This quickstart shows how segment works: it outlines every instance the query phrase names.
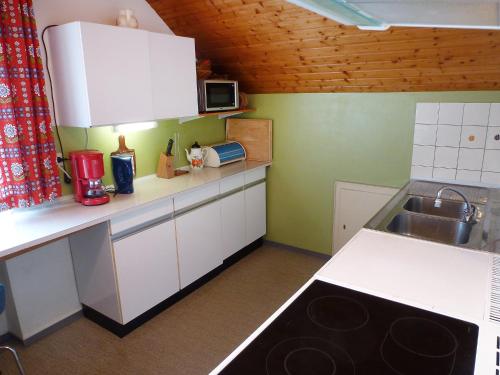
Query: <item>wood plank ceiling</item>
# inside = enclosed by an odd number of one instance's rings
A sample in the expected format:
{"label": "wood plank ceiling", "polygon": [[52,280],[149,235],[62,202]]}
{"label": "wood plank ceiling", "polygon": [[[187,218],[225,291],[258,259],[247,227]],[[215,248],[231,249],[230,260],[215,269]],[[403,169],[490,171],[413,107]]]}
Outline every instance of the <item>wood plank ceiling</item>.
{"label": "wood plank ceiling", "polygon": [[387,31],[362,31],[354,27],[343,26],[323,17],[281,0],[147,0],[150,4],[176,34],[196,38],[197,57],[211,59],[214,72],[227,74],[240,82],[241,90],[250,93],[333,92],[382,92],[468,90],[494,90],[500,87],[500,31],[408,28],[392,28]]}

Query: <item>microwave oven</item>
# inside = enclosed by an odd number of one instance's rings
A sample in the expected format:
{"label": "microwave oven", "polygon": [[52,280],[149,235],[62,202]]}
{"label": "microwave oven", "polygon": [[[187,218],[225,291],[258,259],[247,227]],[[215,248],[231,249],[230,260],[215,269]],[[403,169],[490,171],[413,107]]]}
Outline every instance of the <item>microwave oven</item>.
{"label": "microwave oven", "polygon": [[239,99],[238,82],[230,80],[198,80],[198,97],[199,113],[217,111],[234,110],[239,108]]}

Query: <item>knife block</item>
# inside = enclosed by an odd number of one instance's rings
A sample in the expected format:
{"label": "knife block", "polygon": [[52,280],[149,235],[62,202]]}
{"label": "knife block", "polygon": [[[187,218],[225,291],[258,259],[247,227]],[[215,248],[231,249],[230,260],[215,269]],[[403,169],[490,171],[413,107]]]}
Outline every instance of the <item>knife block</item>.
{"label": "knife block", "polygon": [[172,155],[168,156],[166,154],[162,153],[161,152],[157,168],[157,177],[169,179],[175,177],[174,158]]}

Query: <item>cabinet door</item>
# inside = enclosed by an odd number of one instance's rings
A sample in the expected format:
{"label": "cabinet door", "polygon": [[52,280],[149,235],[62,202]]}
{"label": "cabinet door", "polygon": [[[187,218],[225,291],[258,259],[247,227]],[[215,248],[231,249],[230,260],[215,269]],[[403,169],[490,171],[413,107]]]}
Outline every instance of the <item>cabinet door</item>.
{"label": "cabinet door", "polygon": [[176,218],[176,225],[177,241],[179,262],[180,284],[181,288],[185,287],[209,272],[221,264],[222,264],[221,237],[221,219],[220,202],[216,201],[188,212]]}
{"label": "cabinet door", "polygon": [[89,108],[92,126],[145,121],[154,119],[152,102],[151,79],[148,40],[148,32],[141,30],[131,29],[88,23],[81,23],[81,33],[88,93]]}
{"label": "cabinet door", "polygon": [[245,211],[245,196],[243,191],[224,197],[221,201],[222,242],[223,256],[224,259],[230,256],[239,250],[246,246]]}
{"label": "cabinet door", "polygon": [[179,282],[174,221],[169,221],[114,242],[113,244],[117,278],[122,312],[123,324],[125,324],[175,293],[179,290]]}
{"label": "cabinet door", "polygon": [[248,244],[258,239],[266,234],[266,183],[264,182],[245,190],[245,203],[246,225],[246,239]]}
{"label": "cabinet door", "polygon": [[151,65],[153,108],[156,119],[173,118],[198,115],[195,50],[194,39],[163,34],[155,33],[149,33],[149,39],[150,59]]}
{"label": "cabinet door", "polygon": [[333,251],[336,252],[346,243],[376,214],[398,191],[398,189],[343,182],[337,182],[335,185],[335,202],[334,217],[333,240]]}

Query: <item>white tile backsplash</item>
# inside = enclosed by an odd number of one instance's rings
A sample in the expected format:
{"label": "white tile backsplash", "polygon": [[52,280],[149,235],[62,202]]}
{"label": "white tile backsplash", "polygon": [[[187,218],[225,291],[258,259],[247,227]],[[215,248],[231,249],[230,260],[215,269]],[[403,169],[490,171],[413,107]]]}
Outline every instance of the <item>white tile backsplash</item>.
{"label": "white tile backsplash", "polygon": [[475,125],[479,126],[481,125],[485,126],[488,125],[490,107],[490,103],[466,103],[464,109],[463,121],[462,124],[465,125]]}
{"label": "white tile backsplash", "polygon": [[418,103],[416,107],[416,118],[415,122],[421,124],[438,124],[438,119],[439,103]]}
{"label": "white tile backsplash", "polygon": [[481,177],[481,171],[477,171],[465,170],[458,169],[457,171],[456,178],[457,181],[472,182],[476,182],[480,181]]}
{"label": "white tile backsplash", "polygon": [[482,182],[490,184],[495,184],[500,185],[500,173],[488,172],[484,172],[482,173],[481,182]]}
{"label": "white tile backsplash", "polygon": [[452,147],[436,147],[435,155],[434,160],[434,167],[451,168],[457,168],[458,154],[459,149]]}
{"label": "white tile backsplash", "polygon": [[437,125],[437,131],[436,146],[440,146],[459,147],[460,143],[461,133],[461,126],[445,125]]}
{"label": "white tile backsplash", "polygon": [[488,149],[500,149],[500,126],[498,127],[491,127],[491,126],[487,128],[486,144],[485,148]]}
{"label": "white tile backsplash", "polygon": [[432,167],[434,162],[434,156],[435,146],[426,146],[414,145],[413,150],[412,165],[423,166],[427,166]]}
{"label": "white tile backsplash", "polygon": [[456,169],[440,168],[434,168],[433,171],[433,178],[451,180],[455,180],[456,173],[457,171]]}
{"label": "white tile backsplash", "polygon": [[485,145],[487,131],[488,127],[478,126],[466,126],[462,126],[461,136],[460,147],[473,148],[477,148],[484,149]]}
{"label": "white tile backsplash", "polygon": [[483,162],[484,149],[477,149],[459,148],[458,169],[465,169],[470,170],[481,171]]}
{"label": "white tile backsplash", "polygon": [[491,126],[500,126],[500,103],[492,103],[491,105],[490,112],[489,121],[488,125]]}
{"label": "white tile backsplash", "polygon": [[500,103],[418,103],[416,107],[416,118],[411,173],[412,178],[420,178],[458,181],[467,182],[480,182],[500,185]]}
{"label": "white tile backsplash", "polygon": [[483,167],[483,171],[494,172],[500,172],[500,150],[485,150]]}
{"label": "white tile backsplash", "polygon": [[415,127],[414,140],[414,144],[423,145],[436,145],[436,137],[437,125],[430,125],[416,124]]}
{"label": "white tile backsplash", "polygon": [[415,165],[411,167],[411,176],[414,178],[423,178],[428,179],[432,178],[433,167],[415,166]]}
{"label": "white tile backsplash", "polygon": [[454,125],[462,125],[463,112],[464,108],[464,103],[439,103],[439,117],[438,122],[439,124]]}

